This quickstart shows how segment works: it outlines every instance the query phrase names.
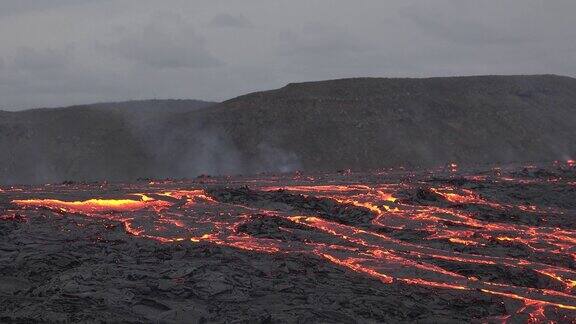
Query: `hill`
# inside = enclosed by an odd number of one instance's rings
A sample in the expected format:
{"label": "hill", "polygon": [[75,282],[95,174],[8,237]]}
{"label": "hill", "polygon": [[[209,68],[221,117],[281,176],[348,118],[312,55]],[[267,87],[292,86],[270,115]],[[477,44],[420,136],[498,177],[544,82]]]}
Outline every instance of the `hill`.
{"label": "hill", "polygon": [[281,89],[251,94],[227,101],[209,110],[190,113],[195,119],[201,114],[207,125],[242,153],[247,165],[258,167],[258,161],[250,158],[255,156],[261,159],[262,146],[270,148],[279,168],[283,162],[307,170],[368,169],[402,165],[415,166],[427,166],[451,162],[464,163],[497,163],[523,161],[546,161],[573,157],[576,153],[576,79],[549,75],[535,76],[493,76],[405,79],[364,78],[290,84]]}
{"label": "hill", "polygon": [[0,151],[4,152],[0,165],[0,183],[106,179],[111,180],[127,180],[139,177],[189,177],[204,173],[213,174],[229,174],[300,170],[374,169],[393,166],[427,166],[454,162],[464,164],[545,161],[575,157],[576,150],[576,79],[551,75],[531,76],[487,76],[410,79],[362,78],[290,84],[280,89],[244,95],[219,104],[173,102],[152,104],[146,109],[140,110],[141,103],[35,110],[0,114]]}
{"label": "hill", "polygon": [[154,167],[162,162],[155,161],[145,141],[147,131],[160,133],[164,121],[185,113],[210,106],[215,103],[192,100],[147,100],[115,103],[106,103],[62,108],[36,109],[17,112],[0,112],[0,150],[2,157],[0,161],[0,183],[37,183],[70,180],[96,180],[100,179],[119,180],[128,180],[152,172]]}

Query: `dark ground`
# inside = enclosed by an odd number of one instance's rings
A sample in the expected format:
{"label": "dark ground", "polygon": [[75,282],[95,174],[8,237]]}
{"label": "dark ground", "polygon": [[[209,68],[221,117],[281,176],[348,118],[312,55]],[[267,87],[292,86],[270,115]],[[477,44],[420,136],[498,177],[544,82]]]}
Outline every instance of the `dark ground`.
{"label": "dark ground", "polygon": [[480,167],[464,170],[451,167],[429,171],[391,170],[367,173],[261,175],[257,177],[202,177],[189,181],[141,181],[129,184],[99,183],[70,183],[36,186],[0,187],[0,322],[159,322],[163,323],[224,322],[327,322],[424,322],[517,322],[553,320],[566,324],[576,317],[576,244],[576,170],[572,162],[533,166]]}

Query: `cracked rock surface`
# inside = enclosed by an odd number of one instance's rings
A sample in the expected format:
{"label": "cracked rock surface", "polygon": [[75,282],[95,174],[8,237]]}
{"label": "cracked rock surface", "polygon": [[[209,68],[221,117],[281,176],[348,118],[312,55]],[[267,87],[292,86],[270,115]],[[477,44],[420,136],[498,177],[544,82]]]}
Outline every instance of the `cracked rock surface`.
{"label": "cracked rock surface", "polygon": [[256,177],[207,178],[185,181],[151,181],[128,184],[70,183],[39,186],[0,187],[0,321],[17,323],[114,322],[204,323],[209,322],[266,323],[447,322],[546,321],[568,322],[576,316],[576,267],[574,260],[576,233],[576,171],[571,163],[533,167],[477,168],[459,171],[439,170],[392,171],[373,173],[264,175]]}

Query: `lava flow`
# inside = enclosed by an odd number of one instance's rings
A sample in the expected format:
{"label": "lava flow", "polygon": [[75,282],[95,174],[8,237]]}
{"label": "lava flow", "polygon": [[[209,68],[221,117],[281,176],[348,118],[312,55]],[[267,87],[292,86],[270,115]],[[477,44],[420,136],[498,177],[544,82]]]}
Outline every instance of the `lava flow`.
{"label": "lava flow", "polygon": [[266,255],[305,255],[359,275],[372,278],[384,285],[396,285],[413,289],[428,289],[447,298],[461,298],[450,292],[460,292],[466,296],[488,295],[495,304],[507,304],[499,311],[477,319],[492,321],[568,321],[576,317],[576,194],[573,187],[576,171],[573,160],[541,169],[512,167],[465,172],[455,166],[432,173],[400,171],[372,173],[323,174],[306,177],[289,175],[248,179],[215,178],[210,182],[155,182],[143,184],[95,186],[87,185],[56,185],[37,188],[6,188],[1,192],[12,202],[4,207],[0,221],[20,221],[42,216],[75,218],[81,226],[92,221],[120,223],[129,235],[166,244],[209,244]]}

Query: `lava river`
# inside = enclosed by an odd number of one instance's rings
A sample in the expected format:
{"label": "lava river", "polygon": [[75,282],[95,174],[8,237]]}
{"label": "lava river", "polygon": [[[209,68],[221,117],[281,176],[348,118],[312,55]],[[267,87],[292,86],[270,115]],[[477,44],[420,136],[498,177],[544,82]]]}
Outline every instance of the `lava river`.
{"label": "lava river", "polygon": [[2,194],[9,198],[9,206],[3,210],[0,220],[25,222],[28,217],[49,213],[58,217],[71,217],[83,222],[95,220],[121,224],[128,235],[165,244],[178,244],[185,241],[194,244],[206,243],[265,254],[301,254],[313,257],[388,285],[416,286],[437,291],[460,291],[493,296],[497,300],[512,302],[505,313],[484,320],[503,322],[517,320],[536,322],[552,319],[562,322],[576,318],[576,210],[574,206],[576,173],[573,163],[557,163],[544,171],[535,167],[459,171],[453,167],[432,172],[387,171],[376,173],[265,176],[252,178],[211,178],[200,181],[164,181],[123,185],[70,184],[35,187],[2,187]]}

